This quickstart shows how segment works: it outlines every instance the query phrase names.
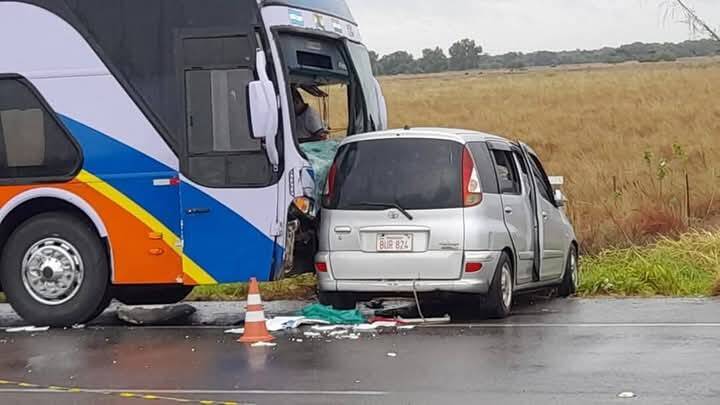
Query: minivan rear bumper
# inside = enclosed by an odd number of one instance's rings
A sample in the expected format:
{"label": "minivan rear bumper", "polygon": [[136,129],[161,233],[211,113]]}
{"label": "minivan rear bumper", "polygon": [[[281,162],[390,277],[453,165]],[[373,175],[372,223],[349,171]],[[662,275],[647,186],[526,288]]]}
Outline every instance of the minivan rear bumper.
{"label": "minivan rear bumper", "polygon": [[333,272],[328,252],[322,252],[317,255],[316,261],[327,263],[328,271],[323,273],[318,273],[318,281],[320,290],[330,292],[387,293],[438,292],[480,294],[487,294],[495,273],[502,252],[465,252],[465,263],[483,263],[482,270],[472,273],[463,273],[461,279],[451,280],[336,280],[333,276]]}

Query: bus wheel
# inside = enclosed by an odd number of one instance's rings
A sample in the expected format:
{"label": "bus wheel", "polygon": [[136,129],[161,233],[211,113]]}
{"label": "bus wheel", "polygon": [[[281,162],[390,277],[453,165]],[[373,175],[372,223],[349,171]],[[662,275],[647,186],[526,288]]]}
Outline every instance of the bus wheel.
{"label": "bus wheel", "polygon": [[165,305],[178,303],[186,298],[193,290],[193,286],[175,285],[167,285],[161,286],[149,285],[147,286],[117,286],[114,295],[116,299],[126,305]]}
{"label": "bus wheel", "polygon": [[34,217],[21,224],[12,234],[6,243],[0,266],[0,281],[4,287],[7,298],[15,311],[26,321],[34,325],[60,327],[86,323],[103,311],[108,305],[109,272],[108,260],[103,244],[92,226],[78,217],[63,213],[46,213]]}

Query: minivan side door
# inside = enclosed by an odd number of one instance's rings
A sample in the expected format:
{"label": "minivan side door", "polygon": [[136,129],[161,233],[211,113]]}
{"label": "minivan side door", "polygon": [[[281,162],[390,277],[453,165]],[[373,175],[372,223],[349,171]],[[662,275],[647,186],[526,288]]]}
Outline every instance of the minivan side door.
{"label": "minivan side door", "polygon": [[516,282],[519,286],[538,280],[534,275],[534,268],[535,246],[537,242],[537,231],[534,218],[535,212],[533,208],[532,189],[527,182],[523,180],[518,159],[523,159],[517,152],[513,152],[509,146],[492,143],[491,150],[498,181],[503,207],[504,220],[511,237],[517,257]]}
{"label": "minivan side door", "polygon": [[555,201],[553,190],[546,173],[538,157],[534,153],[529,153],[528,156],[531,171],[535,180],[536,185],[541,217],[543,237],[543,254],[541,278],[542,281],[552,280],[560,278],[563,273],[565,265],[565,252],[568,246],[566,247],[565,226],[561,212]]}

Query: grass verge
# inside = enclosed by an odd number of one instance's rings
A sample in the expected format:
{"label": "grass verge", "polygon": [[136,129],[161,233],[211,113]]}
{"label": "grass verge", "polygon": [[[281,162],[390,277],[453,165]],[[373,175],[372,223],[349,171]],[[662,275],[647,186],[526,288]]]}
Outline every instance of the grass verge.
{"label": "grass verge", "polygon": [[[262,298],[267,301],[282,300],[302,300],[311,299],[315,296],[316,290],[316,277],[312,274],[308,274],[293,278],[290,278],[275,282],[261,283],[260,287]],[[246,300],[248,288],[248,283],[240,283],[238,284],[233,284],[209,286],[202,286],[196,287],[188,299],[188,301],[233,301]]]}
{"label": "grass verge", "polygon": [[616,250],[609,250],[598,255],[584,258],[579,292],[579,296],[612,296],[627,297],[634,296],[647,297],[652,296],[685,297],[720,295],[720,232],[698,232],[687,233],[676,240],[662,239],[653,245]]}

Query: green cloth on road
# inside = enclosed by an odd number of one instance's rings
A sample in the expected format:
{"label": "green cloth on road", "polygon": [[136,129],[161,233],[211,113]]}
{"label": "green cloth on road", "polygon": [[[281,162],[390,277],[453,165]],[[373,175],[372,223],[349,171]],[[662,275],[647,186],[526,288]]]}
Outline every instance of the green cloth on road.
{"label": "green cloth on road", "polygon": [[301,315],[307,318],[326,321],[334,325],[353,325],[362,324],[366,321],[363,315],[357,310],[336,310],[332,307],[319,304],[313,304],[306,307],[301,310]]}

